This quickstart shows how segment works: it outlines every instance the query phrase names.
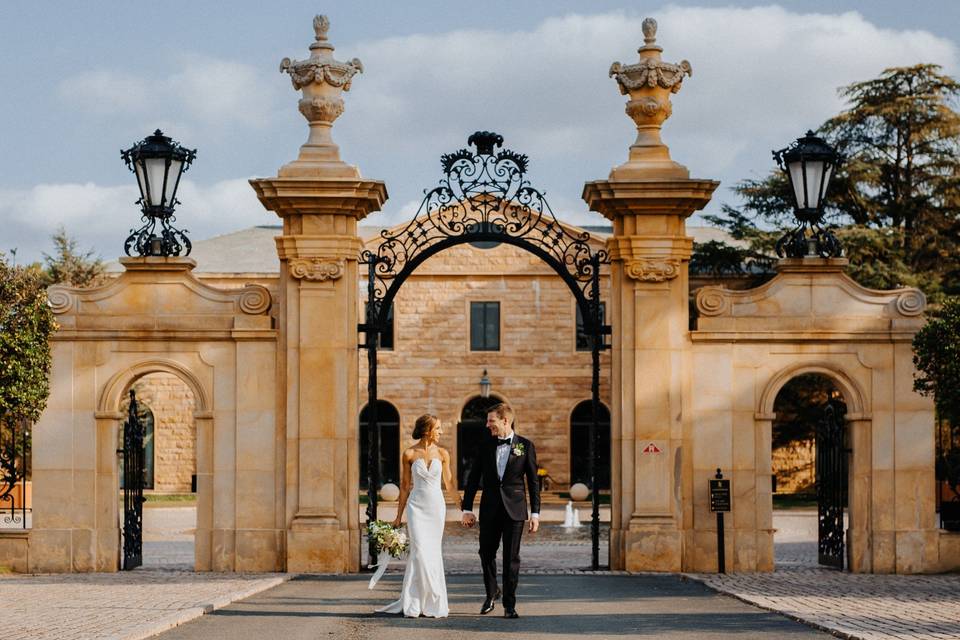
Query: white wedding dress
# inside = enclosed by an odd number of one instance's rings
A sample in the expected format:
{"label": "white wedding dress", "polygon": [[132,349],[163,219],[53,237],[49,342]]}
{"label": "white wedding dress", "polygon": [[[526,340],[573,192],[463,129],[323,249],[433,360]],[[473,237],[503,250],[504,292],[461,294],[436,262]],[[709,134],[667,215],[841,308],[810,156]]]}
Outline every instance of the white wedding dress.
{"label": "white wedding dress", "polygon": [[428,461],[418,457],[412,464],[411,472],[413,484],[405,510],[410,545],[400,599],[376,611],[387,613],[402,613],[408,617],[417,617],[421,615],[438,618],[448,616],[448,602],[442,555],[442,541],[446,511],[445,502],[441,486],[442,462],[439,458]]}

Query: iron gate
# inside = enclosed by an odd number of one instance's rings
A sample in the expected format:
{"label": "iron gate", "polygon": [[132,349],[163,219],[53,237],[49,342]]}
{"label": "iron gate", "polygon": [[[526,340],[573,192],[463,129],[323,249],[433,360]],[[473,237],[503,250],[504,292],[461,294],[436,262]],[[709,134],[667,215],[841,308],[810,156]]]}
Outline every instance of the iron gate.
{"label": "iron gate", "polygon": [[845,434],[843,410],[833,401],[829,401],[825,407],[823,416],[817,428],[816,437],[816,480],[818,511],[818,563],[843,570],[845,550],[844,510],[847,499],[847,459],[844,438]]}
{"label": "iron gate", "polygon": [[[606,250],[593,251],[589,245],[590,235],[585,232],[574,234],[556,218],[543,194],[526,179],[527,156],[502,147],[503,137],[495,133],[480,131],[470,135],[466,143],[476,150],[462,149],[440,157],[444,174],[439,186],[427,192],[416,215],[403,229],[393,235],[383,230],[378,248],[361,252],[360,263],[368,266],[368,299],[364,323],[358,325],[368,357],[368,502],[366,512],[368,523],[377,520],[379,439],[377,408],[377,352],[380,334],[388,327],[388,314],[400,286],[421,263],[442,250],[464,243],[508,243],[534,254],[555,270],[572,291],[584,319],[584,332],[591,337],[592,365],[592,417],[589,440],[590,480],[592,503],[591,533],[592,543],[592,569],[599,569],[599,490],[597,478],[599,447],[598,439],[600,351],[610,348],[604,337],[611,334],[611,327],[603,322],[599,285],[600,265],[610,262]],[[376,558],[375,541],[369,540],[369,559]]]}
{"label": "iron gate", "polygon": [[123,447],[122,451],[123,467],[124,518],[123,535],[123,555],[122,570],[130,570],[142,565],[142,512],[145,464],[144,429],[139,417],[138,404],[135,395],[135,391],[130,389],[130,402],[127,419],[123,427]]}

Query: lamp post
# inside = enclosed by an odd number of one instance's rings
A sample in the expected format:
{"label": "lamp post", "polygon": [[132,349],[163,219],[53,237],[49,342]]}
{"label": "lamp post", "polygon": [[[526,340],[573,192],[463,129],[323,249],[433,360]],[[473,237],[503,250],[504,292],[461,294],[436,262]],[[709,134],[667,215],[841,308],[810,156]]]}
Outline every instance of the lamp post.
{"label": "lamp post", "polygon": [[787,175],[794,201],[794,207],[797,226],[782,237],[776,244],[777,256],[794,258],[813,257],[840,257],[842,251],[839,241],[829,230],[823,227],[823,212],[826,192],[836,169],[842,161],[841,155],[821,138],[809,130],[804,137],[798,139],[789,146],[773,153],[778,165]]}
{"label": "lamp post", "polygon": [[487,374],[487,370],[485,369],[480,380],[480,393],[481,397],[485,399],[490,397],[491,389],[491,382]]}
{"label": "lamp post", "polygon": [[132,230],[125,243],[125,254],[130,255],[149,256],[179,256],[183,250],[189,255],[192,246],[184,232],[173,227],[174,209],[177,204],[176,195],[182,174],[187,170],[196,156],[196,150],[187,149],[172,140],[157,129],[154,134],[135,144],[130,148],[120,153],[127,166],[136,176],[141,197],[137,202],[141,207],[144,224],[138,229]]}

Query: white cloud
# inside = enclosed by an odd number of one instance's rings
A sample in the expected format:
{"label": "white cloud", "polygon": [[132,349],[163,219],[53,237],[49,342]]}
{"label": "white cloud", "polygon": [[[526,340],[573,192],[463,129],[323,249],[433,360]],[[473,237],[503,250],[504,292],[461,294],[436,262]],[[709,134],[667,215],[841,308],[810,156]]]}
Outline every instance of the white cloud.
{"label": "white cloud", "polygon": [[[17,249],[18,261],[39,260],[42,253],[51,249],[50,236],[61,224],[85,248],[92,247],[107,260],[122,255],[124,241],[132,228],[140,225],[139,208],[133,204],[140,195],[135,186],[105,186],[87,183],[83,184],[41,184],[25,190],[0,190],[0,220],[9,233],[4,235],[0,251]],[[231,230],[278,222],[276,215],[262,208],[246,178],[218,182],[208,186],[199,186],[186,179],[181,184],[177,197],[185,203],[178,208],[176,227],[188,230],[191,239],[197,240]]]}
{"label": "white cloud", "polygon": [[[605,178],[610,168],[624,161],[635,130],[623,111],[625,100],[607,74],[611,61],[635,62],[642,38],[640,13],[613,12],[549,18],[530,30],[462,30],[342,44],[332,32],[339,59],[361,58],[366,69],[346,96],[346,110],[333,129],[346,161],[358,164],[365,175],[386,180],[391,199],[367,224],[396,224],[414,215],[424,189],[433,187],[440,176],[439,155],[466,145],[466,136],[476,129],[491,129],[503,134],[509,147],[530,156],[529,178],[546,193],[556,213],[580,224],[604,222],[586,211],[580,197],[583,181]],[[886,67],[934,61],[956,75],[960,58],[957,44],[926,32],[879,28],[854,12],[830,15],[793,13],[775,5],[748,9],[668,7],[650,12],[660,24],[658,39],[667,61],[690,60],[694,73],[673,98],[674,114],[664,127],[664,138],[676,160],[689,166],[694,177],[722,179],[727,188],[740,179],[763,175],[773,167],[769,152],[819,124],[844,106],[835,91],[841,85],[874,77]],[[71,77],[58,85],[62,100],[92,116],[77,126],[146,131],[160,123],[178,140],[201,149],[195,180],[208,171],[222,177],[258,171],[264,157],[292,160],[307,128],[296,108],[296,94],[271,61],[253,66],[196,53],[173,58],[171,68],[148,85],[121,69],[97,69]],[[137,221],[133,180],[127,188],[61,183],[0,193],[0,213],[8,232],[0,243],[37,254],[49,244],[47,236],[60,222],[109,258],[119,253],[129,228]],[[264,211],[244,179],[196,185],[187,180],[181,190],[180,222],[195,239],[251,225],[276,223],[274,214]],[[720,189],[714,201],[730,200],[730,194]]]}
{"label": "white cloud", "polygon": [[125,116],[138,122],[175,121],[180,137],[185,132],[201,131],[213,127],[221,130],[231,128],[261,128],[270,124],[275,112],[274,103],[280,89],[274,78],[267,78],[261,69],[245,64],[193,53],[179,56],[169,73],[152,80],[149,84],[137,76],[115,69],[97,69],[79,73],[61,81],[58,87],[60,97],[92,114],[102,116]]}
{"label": "white cloud", "polygon": [[[508,146],[531,156],[530,177],[549,191],[556,210],[559,200],[582,211],[579,195],[584,181],[605,177],[611,167],[624,161],[635,131],[623,111],[625,100],[607,74],[611,61],[634,62],[642,42],[641,15],[617,12],[599,15],[571,15],[548,19],[530,31],[463,30],[440,34],[421,34],[360,43],[343,54],[362,58],[366,72],[355,83],[334,133],[349,158],[359,160],[365,174],[388,179],[392,196],[403,203],[434,182],[439,173],[437,155],[465,144],[465,137],[475,129],[493,129],[504,135]],[[666,61],[690,60],[694,74],[673,99],[674,113],[663,131],[675,159],[689,166],[694,176],[720,178],[728,185],[743,178],[766,173],[772,167],[769,152],[821,123],[844,106],[835,91],[841,85],[874,77],[886,67],[934,61],[955,72],[958,60],[957,44],[924,32],[881,29],[854,12],[833,15],[799,14],[774,6],[748,9],[668,7],[654,13],[660,25],[658,41]]]}

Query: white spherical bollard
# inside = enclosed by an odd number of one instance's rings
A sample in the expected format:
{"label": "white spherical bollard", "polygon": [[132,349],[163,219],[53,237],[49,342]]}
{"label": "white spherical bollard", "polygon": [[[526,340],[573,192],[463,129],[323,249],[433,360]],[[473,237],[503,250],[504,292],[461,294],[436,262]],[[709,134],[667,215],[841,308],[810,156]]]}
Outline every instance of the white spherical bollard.
{"label": "white spherical bollard", "polygon": [[585,501],[588,497],[590,493],[589,489],[584,483],[575,483],[570,488],[569,493],[572,500],[580,502],[581,501]]}
{"label": "white spherical bollard", "polygon": [[396,502],[399,497],[400,491],[398,486],[392,483],[385,483],[380,490],[379,495],[382,500],[386,502]]}

